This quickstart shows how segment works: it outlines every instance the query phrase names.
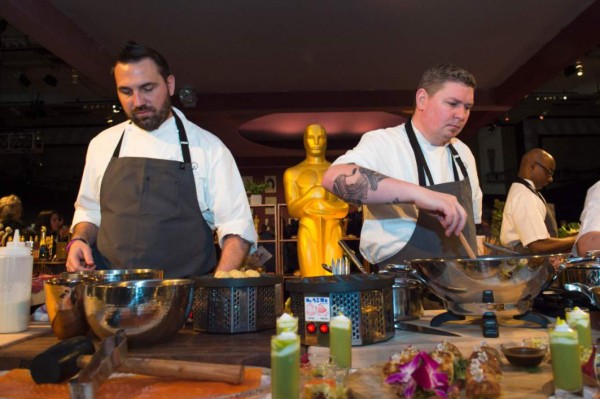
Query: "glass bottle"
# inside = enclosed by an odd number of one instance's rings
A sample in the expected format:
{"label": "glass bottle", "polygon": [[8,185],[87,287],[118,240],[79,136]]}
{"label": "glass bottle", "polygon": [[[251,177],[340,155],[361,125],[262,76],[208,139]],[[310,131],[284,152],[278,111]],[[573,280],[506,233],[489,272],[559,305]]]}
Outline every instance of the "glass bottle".
{"label": "glass bottle", "polygon": [[41,234],[39,250],[38,258],[41,260],[45,260],[49,259],[49,251],[46,242],[46,227],[42,225],[41,230]]}

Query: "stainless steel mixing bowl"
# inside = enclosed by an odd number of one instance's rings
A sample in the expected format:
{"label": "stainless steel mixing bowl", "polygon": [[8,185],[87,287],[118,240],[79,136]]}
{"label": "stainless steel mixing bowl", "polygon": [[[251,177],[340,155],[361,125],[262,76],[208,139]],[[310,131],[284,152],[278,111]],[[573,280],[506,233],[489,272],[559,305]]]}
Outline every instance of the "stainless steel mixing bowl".
{"label": "stainless steel mixing bowl", "polygon": [[174,279],[164,280],[154,279],[85,285],[84,308],[87,322],[94,333],[101,338],[113,335],[120,329],[124,329],[127,335],[128,343],[133,346],[146,346],[166,341],[182,328],[191,309],[193,298],[193,289],[194,281],[190,279]]}
{"label": "stainless steel mixing bowl", "polygon": [[72,272],[65,272],[61,273],[61,278],[76,279],[88,279],[92,278],[97,280],[100,282],[114,282],[135,280],[158,279],[162,279],[164,274],[163,270],[157,269],[110,269],[106,270],[95,270]]}
{"label": "stainless steel mixing bowl", "polygon": [[480,316],[487,312],[494,312],[500,316],[508,316],[519,315],[531,310],[532,301],[538,294],[552,283],[567,262],[568,254],[549,255],[490,257],[472,259],[419,259],[405,262],[413,269],[420,280],[429,287],[432,292],[443,300],[447,310],[459,315],[471,315]]}

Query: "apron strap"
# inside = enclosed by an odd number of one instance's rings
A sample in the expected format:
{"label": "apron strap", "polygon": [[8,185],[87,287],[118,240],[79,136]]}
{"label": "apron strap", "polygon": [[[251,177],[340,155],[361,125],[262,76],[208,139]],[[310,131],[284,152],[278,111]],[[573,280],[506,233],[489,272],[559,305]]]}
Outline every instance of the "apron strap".
{"label": "apron strap", "polygon": [[[417,140],[412,124],[411,119],[409,119],[405,124],[406,131],[417,162],[417,167],[419,179],[419,185],[425,187],[427,186],[425,178],[425,174],[426,174],[431,186],[434,184],[432,176],[424,157],[423,153]],[[460,156],[452,144],[448,144],[448,148],[452,156],[452,162],[454,181],[460,181],[456,165],[460,168],[465,180],[468,179],[468,174],[465,166],[460,157]]]}
{"label": "apron strap", "polygon": [[[178,132],[183,161],[180,165],[179,168],[183,170],[186,168],[186,164],[191,166],[191,157],[189,148],[189,144],[186,132],[182,122],[178,115],[177,115],[173,109],[172,114],[173,114]],[[119,158],[121,148],[123,139],[125,132],[125,128],[113,153],[113,158]]]}
{"label": "apron strap", "polygon": [[191,165],[191,157],[189,148],[189,144],[187,136],[185,129],[181,120],[174,110],[172,112],[175,119],[176,125],[178,130],[181,149],[182,151],[183,161],[180,165],[180,169],[185,169],[186,165]]}
{"label": "apron strap", "polygon": [[405,123],[405,127],[409,141],[413,150],[416,159],[418,175],[419,179],[419,185],[424,187],[428,186],[428,185],[425,179],[425,173],[429,181],[430,185],[434,184],[432,176],[429,168],[428,167],[423,154],[421,150],[412,126],[412,118],[408,118],[410,119]]}
{"label": "apron strap", "polygon": [[539,198],[543,201],[544,204],[546,204],[546,200],[545,199],[540,192],[535,189],[532,187],[530,185],[526,180],[520,177],[517,177],[515,180],[516,183],[519,183],[525,186]]}

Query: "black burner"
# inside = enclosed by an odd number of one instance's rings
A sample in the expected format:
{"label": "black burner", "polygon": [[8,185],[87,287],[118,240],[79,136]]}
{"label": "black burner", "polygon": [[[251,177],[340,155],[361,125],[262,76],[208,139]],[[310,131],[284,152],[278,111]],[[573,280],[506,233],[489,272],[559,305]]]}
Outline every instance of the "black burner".
{"label": "black burner", "polygon": [[554,290],[552,291],[545,291],[533,300],[533,309],[538,312],[550,317],[560,317],[564,318],[564,309],[577,306],[581,308],[594,309],[594,307],[589,299],[583,294],[576,292]]}

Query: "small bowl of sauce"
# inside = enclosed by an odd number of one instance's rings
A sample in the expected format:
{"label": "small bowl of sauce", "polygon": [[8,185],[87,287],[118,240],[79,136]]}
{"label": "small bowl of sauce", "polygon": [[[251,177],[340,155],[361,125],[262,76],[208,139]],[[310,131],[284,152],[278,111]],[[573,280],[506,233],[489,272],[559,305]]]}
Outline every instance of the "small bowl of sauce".
{"label": "small bowl of sauce", "polygon": [[537,367],[542,363],[546,356],[547,350],[547,346],[543,345],[533,346],[528,346],[521,343],[505,343],[501,345],[501,349],[508,362],[515,367],[522,367],[526,368]]}

